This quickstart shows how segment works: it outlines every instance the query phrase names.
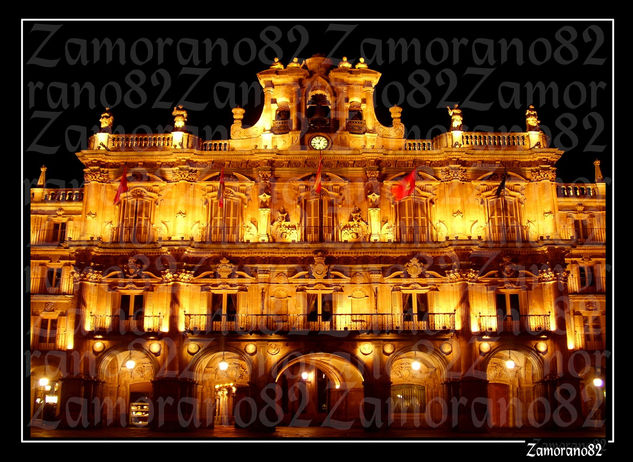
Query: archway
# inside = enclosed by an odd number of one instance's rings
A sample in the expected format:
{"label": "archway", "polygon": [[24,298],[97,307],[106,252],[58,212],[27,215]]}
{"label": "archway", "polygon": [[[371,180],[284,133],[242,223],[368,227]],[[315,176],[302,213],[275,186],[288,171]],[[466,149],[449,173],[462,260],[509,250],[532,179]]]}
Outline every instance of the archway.
{"label": "archway", "polygon": [[364,393],[363,377],[359,369],[349,360],[333,353],[318,352],[306,354],[282,361],[273,371],[275,382],[279,385],[280,391],[279,405],[284,417],[281,424],[291,426],[314,426],[318,425],[329,426],[341,424],[345,426],[357,424],[360,415]]}
{"label": "archway", "polygon": [[140,349],[127,350],[116,348],[104,353],[98,371],[98,377],[101,382],[101,422],[105,425],[138,426],[143,427],[148,425],[153,417],[152,384],[158,366],[156,360],[147,351]]}
{"label": "archway", "polygon": [[33,367],[30,374],[31,390],[30,398],[32,422],[34,426],[48,422],[54,422],[59,414],[60,410],[60,397],[62,373],[58,367],[47,364],[47,365]]}
{"label": "archway", "polygon": [[445,389],[443,385],[445,374],[445,365],[439,358],[432,354],[418,351],[408,350],[394,356],[388,367],[391,381],[392,421],[392,426],[419,427],[437,426],[444,418]]}
{"label": "archway", "polygon": [[543,391],[540,383],[543,374],[541,361],[532,351],[509,348],[500,348],[490,354],[486,368],[488,383],[489,423],[491,427],[500,428],[510,428],[528,425],[537,425],[542,421]]}
{"label": "archway", "polygon": [[206,351],[198,358],[194,367],[195,375],[195,380],[197,384],[196,397],[199,404],[199,414],[200,420],[204,426],[225,425],[231,425],[235,423],[234,407],[240,396],[248,394],[251,366],[244,356],[238,352],[230,350],[223,351]]}

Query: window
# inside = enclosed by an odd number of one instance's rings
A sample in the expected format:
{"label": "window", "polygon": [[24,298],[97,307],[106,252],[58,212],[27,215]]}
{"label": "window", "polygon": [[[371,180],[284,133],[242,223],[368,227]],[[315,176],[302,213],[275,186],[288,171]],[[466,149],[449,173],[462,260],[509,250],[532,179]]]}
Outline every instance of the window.
{"label": "window", "polygon": [[333,293],[307,293],[307,305],[308,321],[315,322],[320,320],[326,322],[331,321],[333,310]]}
{"label": "window", "polygon": [[335,216],[334,200],[326,196],[311,196],[304,200],[305,221],[304,222],[304,234],[308,242],[334,241]]}
{"label": "window", "polygon": [[427,242],[429,238],[427,219],[428,215],[427,211],[427,201],[418,198],[408,197],[398,203],[397,209],[398,213],[398,221],[400,242],[407,242],[411,243],[422,242]]}
{"label": "window", "polygon": [[574,219],[574,235],[577,240],[586,240],[589,236],[589,232],[588,221],[585,219]]}
{"label": "window", "polygon": [[38,337],[38,343],[41,348],[54,348],[56,340],[57,328],[57,318],[41,318],[40,323]]}
{"label": "window", "polygon": [[228,198],[224,196],[224,207],[219,207],[219,202],[216,198],[211,201],[210,214],[209,220],[211,227],[209,238],[211,242],[238,242],[239,238],[239,223],[240,201]]}
{"label": "window", "polygon": [[394,413],[424,413],[426,406],[425,386],[413,384],[400,384],[391,386],[391,393],[394,407],[393,410]]}
{"label": "window", "polygon": [[594,274],[592,266],[585,265],[581,265],[579,268],[579,292],[593,292],[596,288],[596,283]]}
{"label": "window", "polygon": [[519,223],[516,202],[514,198],[507,196],[495,197],[489,198],[487,203],[488,207],[489,227],[490,238],[494,241],[499,242],[515,241],[520,238],[519,229]]}
{"label": "window", "polygon": [[520,313],[519,304],[519,293],[496,293],[496,308],[498,316],[504,319],[511,319],[515,321],[519,320]]}
{"label": "window", "polygon": [[583,316],[583,326],[585,349],[590,350],[597,350],[602,349],[602,337],[601,316],[589,316]]}
{"label": "window", "polygon": [[46,288],[49,293],[57,293],[61,286],[62,268],[47,268],[46,275]]}
{"label": "window", "polygon": [[49,228],[49,232],[47,238],[47,242],[55,243],[64,242],[66,237],[66,222],[52,222]]}
{"label": "window", "polygon": [[143,318],[144,298],[143,294],[121,294],[119,312],[120,320],[139,320]]}
{"label": "window", "polygon": [[414,321],[412,320],[422,321],[426,320],[428,313],[428,293],[403,293],[402,296],[403,318],[404,321]]}
{"label": "window", "polygon": [[143,197],[131,197],[123,200],[120,213],[120,225],[118,231],[118,237],[121,242],[138,243],[147,243],[151,241],[152,232],[151,234],[153,207],[153,200]]}
{"label": "window", "polygon": [[235,321],[237,310],[237,294],[211,293],[209,300],[210,304],[208,308],[208,312],[211,316],[211,322],[220,322],[224,319],[226,321],[231,322]]}

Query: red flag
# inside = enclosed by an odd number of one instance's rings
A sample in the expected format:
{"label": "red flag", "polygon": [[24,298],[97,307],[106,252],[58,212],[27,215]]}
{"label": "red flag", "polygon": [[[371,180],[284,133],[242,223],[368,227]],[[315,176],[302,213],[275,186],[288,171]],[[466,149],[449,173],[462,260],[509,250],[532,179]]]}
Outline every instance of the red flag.
{"label": "red flag", "polygon": [[117,205],[119,202],[122,194],[128,191],[127,180],[127,165],[124,165],[123,172],[120,182],[120,184],[117,190],[114,200],[114,205]]}
{"label": "red flag", "polygon": [[415,187],[415,183],[416,169],[415,169],[409,173],[409,174],[399,181],[397,185],[392,186],[392,193],[395,199],[399,201],[413,193]]}
{"label": "red flag", "polygon": [[224,168],[222,167],[220,175],[219,184],[217,195],[218,205],[221,209],[223,207],[224,203]]}
{"label": "red flag", "polygon": [[322,161],[322,157],[320,154],[318,166],[315,179],[315,190],[317,194],[320,193],[321,189],[321,179]]}

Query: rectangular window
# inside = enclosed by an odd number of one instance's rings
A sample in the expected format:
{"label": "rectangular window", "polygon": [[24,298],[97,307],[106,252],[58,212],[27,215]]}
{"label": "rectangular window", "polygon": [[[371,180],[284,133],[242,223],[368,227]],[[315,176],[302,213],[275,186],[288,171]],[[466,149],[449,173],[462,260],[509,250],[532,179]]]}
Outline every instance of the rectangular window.
{"label": "rectangular window", "polygon": [[585,345],[585,349],[590,350],[602,349],[602,335],[601,320],[600,316],[583,316],[583,326]]}
{"label": "rectangular window", "polygon": [[322,317],[323,321],[327,321],[331,320],[332,315],[333,311],[333,293],[321,293],[322,305]]}
{"label": "rectangular window", "polygon": [[308,321],[312,322],[317,321],[318,317],[318,294],[312,293],[307,293],[307,305]]}
{"label": "rectangular window", "polygon": [[121,207],[120,234],[119,234],[121,242],[142,243],[150,242],[151,238],[151,223],[153,206],[151,199],[139,198],[137,199],[131,198],[123,201]]}
{"label": "rectangular window", "polygon": [[132,298],[132,295],[128,294],[121,294],[120,299],[119,312],[120,320],[125,320],[129,319],[130,315],[130,306]]}
{"label": "rectangular window", "polygon": [[495,197],[488,200],[489,231],[492,240],[498,242],[516,241],[519,237],[518,219],[515,199],[510,197]]}
{"label": "rectangular window", "polygon": [[227,321],[231,322],[235,321],[235,317],[237,312],[237,294],[226,294],[226,309]]}
{"label": "rectangular window", "polygon": [[333,313],[333,293],[323,293],[321,294],[307,293],[307,305],[308,321],[314,322],[319,320],[319,313],[321,321],[330,321]]}
{"label": "rectangular window", "polygon": [[210,293],[210,301],[209,314],[211,314],[211,321],[221,321],[223,310],[223,294],[219,293]]}
{"label": "rectangular window", "polygon": [[219,201],[213,199],[211,206],[211,212],[210,223],[211,227],[210,238],[211,242],[238,242],[239,238],[239,208],[240,202],[232,199],[228,199],[224,197],[224,207],[219,207]]}
{"label": "rectangular window", "polygon": [[585,240],[588,236],[588,224],[587,220],[581,219],[574,219],[574,228],[575,238],[578,240]]}
{"label": "rectangular window", "polygon": [[57,328],[57,318],[53,318],[49,319],[44,318],[40,320],[39,334],[38,337],[38,344],[44,346],[50,346],[50,344],[54,344],[56,340]]}
{"label": "rectangular window", "polygon": [[50,228],[48,238],[48,242],[62,242],[65,240],[66,232],[66,222],[53,222]]}
{"label": "rectangular window", "polygon": [[334,201],[326,197],[320,197],[319,196],[306,198],[304,205],[305,216],[304,225],[304,232],[306,241],[311,242],[334,241],[335,217]]}
{"label": "rectangular window", "polygon": [[133,306],[132,319],[139,320],[143,318],[144,298],[144,294],[134,294],[133,297]]}
{"label": "rectangular window", "polygon": [[428,241],[427,212],[426,201],[412,198],[408,198],[398,203],[399,227],[400,241],[412,243]]}
{"label": "rectangular window", "polygon": [[62,268],[47,268],[46,277],[46,287],[49,292],[55,292],[61,287]]}
{"label": "rectangular window", "polygon": [[520,312],[519,293],[495,293],[497,315],[502,319],[511,319],[517,322],[520,318]]}
{"label": "rectangular window", "polygon": [[591,291],[596,288],[596,283],[594,275],[592,266],[579,266],[579,291],[583,292],[584,291]]}

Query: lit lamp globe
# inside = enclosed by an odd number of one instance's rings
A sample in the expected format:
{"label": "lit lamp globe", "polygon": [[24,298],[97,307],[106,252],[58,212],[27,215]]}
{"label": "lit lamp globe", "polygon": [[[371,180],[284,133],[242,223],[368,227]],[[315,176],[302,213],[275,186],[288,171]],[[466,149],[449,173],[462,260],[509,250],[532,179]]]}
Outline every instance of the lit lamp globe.
{"label": "lit lamp globe", "polygon": [[514,361],[510,359],[505,362],[505,366],[506,368],[511,370],[515,368],[516,365]]}
{"label": "lit lamp globe", "polygon": [[593,384],[594,386],[599,388],[603,386],[604,385],[604,381],[601,378],[597,377],[593,379]]}
{"label": "lit lamp globe", "polygon": [[133,359],[129,359],[125,364],[125,367],[130,370],[134,369],[134,368],[136,364],[134,360]]}
{"label": "lit lamp globe", "polygon": [[227,362],[223,360],[218,364],[219,368],[221,371],[225,371],[227,370],[229,366]]}
{"label": "lit lamp globe", "polygon": [[416,360],[411,363],[411,368],[416,371],[420,370],[421,366],[421,363],[417,360]]}
{"label": "lit lamp globe", "polygon": [[301,377],[304,381],[307,380],[308,380],[309,374],[305,371],[301,373]]}

